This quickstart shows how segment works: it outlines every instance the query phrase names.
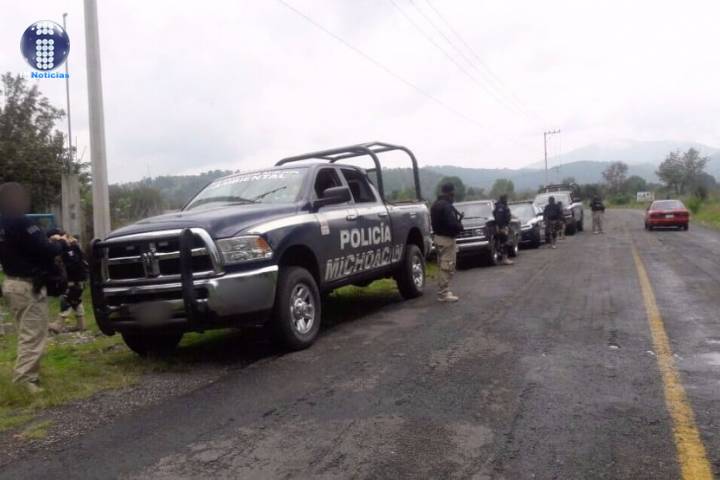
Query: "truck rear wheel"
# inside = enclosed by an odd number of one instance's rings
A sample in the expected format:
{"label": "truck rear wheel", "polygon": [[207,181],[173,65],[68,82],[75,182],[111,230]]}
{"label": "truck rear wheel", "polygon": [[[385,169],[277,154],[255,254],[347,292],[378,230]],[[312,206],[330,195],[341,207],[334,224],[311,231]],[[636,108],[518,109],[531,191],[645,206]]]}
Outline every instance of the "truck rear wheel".
{"label": "truck rear wheel", "polygon": [[425,259],[420,249],[415,244],[408,244],[405,249],[405,254],[396,274],[395,277],[400,293],[405,299],[411,299],[423,295],[426,278],[426,270]]}
{"label": "truck rear wheel", "polygon": [[183,337],[183,333],[163,333],[141,332],[135,333],[121,333],[125,343],[132,351],[143,357],[150,355],[165,356],[172,354]]}
{"label": "truck rear wheel", "polygon": [[319,289],[313,276],[305,269],[301,267],[290,266],[281,269],[279,277],[273,320],[276,334],[281,342],[288,348],[294,350],[299,350],[309,347],[315,340],[319,332],[321,320],[321,305]]}

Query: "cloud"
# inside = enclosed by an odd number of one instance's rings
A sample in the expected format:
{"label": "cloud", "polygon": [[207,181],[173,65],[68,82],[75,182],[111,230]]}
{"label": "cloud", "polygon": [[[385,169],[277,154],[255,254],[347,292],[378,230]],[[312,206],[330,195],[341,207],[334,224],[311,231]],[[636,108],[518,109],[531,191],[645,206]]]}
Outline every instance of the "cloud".
{"label": "cloud", "polygon": [[[714,22],[720,13],[719,3],[699,1],[678,2],[641,0],[634,2],[520,1],[500,2],[395,0],[396,4],[473,76],[472,80],[432,44],[387,0],[338,1],[328,0],[284,0],[429,95],[423,95],[317,28],[277,0],[200,4],[196,2],[163,0],[148,2],[99,2],[108,161],[110,181],[127,181],[150,175],[195,172],[215,167],[243,169],[268,165],[284,155],[376,139],[406,144],[415,150],[422,164],[453,164],[482,167],[518,167],[541,159],[543,129],[563,128],[563,138],[552,138],[551,152],[562,150],[617,138],[696,140],[718,145],[720,100],[715,91],[720,79],[720,50],[716,48]],[[70,57],[73,123],[80,151],[88,145],[82,2],[64,0],[8,3],[0,20],[0,63],[5,71],[28,72],[17,48],[21,32],[31,23],[67,11],[72,45]],[[434,6],[483,61],[482,66],[468,49],[461,55],[427,22],[430,18],[458,48],[465,48],[433,10]],[[57,80],[40,80],[39,86],[55,105],[65,106],[64,83]]]}

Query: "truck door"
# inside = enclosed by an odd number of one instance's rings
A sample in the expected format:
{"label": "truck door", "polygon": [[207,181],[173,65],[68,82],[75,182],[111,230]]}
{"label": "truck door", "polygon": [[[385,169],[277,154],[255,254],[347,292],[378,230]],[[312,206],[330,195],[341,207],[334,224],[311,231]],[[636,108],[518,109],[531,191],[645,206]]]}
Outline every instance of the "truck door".
{"label": "truck door", "polygon": [[[350,232],[357,227],[358,215],[355,207],[350,203],[320,207],[316,214],[320,229],[320,234],[315,250],[320,266],[321,283],[325,285],[329,283],[341,283],[346,279],[352,276],[354,265],[348,265],[348,262],[344,261],[350,249]],[[335,166],[322,167],[317,171],[313,186],[313,194],[316,198],[321,199],[326,189],[341,186],[345,186]]]}
{"label": "truck door", "polygon": [[355,253],[358,275],[390,268],[391,264],[398,260],[398,256],[394,249],[394,237],[390,217],[386,207],[370,184],[365,174],[357,169],[344,167],[340,170],[351,191],[358,217],[357,227],[359,232],[351,232],[351,246]]}

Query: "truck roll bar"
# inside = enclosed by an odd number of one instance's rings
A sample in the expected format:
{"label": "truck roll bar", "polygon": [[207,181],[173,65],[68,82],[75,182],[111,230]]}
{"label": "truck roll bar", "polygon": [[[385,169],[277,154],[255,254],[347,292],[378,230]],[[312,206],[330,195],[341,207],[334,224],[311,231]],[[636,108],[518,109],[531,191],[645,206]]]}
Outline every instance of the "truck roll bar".
{"label": "truck roll bar", "polygon": [[385,197],[381,166],[378,155],[390,151],[403,151],[410,157],[412,165],[414,182],[418,201],[422,201],[423,199],[421,192],[418,163],[415,156],[407,147],[377,141],[372,142],[336,148],[309,153],[285,158],[277,162],[275,166],[281,166],[293,162],[307,160],[325,160],[332,163],[351,158],[365,156],[369,156],[373,161],[375,167],[372,171],[376,171],[378,184],[377,187],[383,201],[386,201]]}

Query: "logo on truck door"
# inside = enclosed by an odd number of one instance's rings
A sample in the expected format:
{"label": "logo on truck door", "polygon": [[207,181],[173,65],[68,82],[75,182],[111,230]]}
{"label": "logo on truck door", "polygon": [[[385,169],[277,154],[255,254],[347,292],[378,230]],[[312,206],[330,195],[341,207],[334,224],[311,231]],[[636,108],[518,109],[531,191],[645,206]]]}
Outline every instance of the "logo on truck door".
{"label": "logo on truck door", "polygon": [[[382,223],[378,226],[364,228],[344,229],[340,231],[340,250],[344,252],[353,252],[327,260],[325,271],[325,281],[331,281],[350,276],[361,272],[375,269],[398,262],[402,257],[404,245],[392,245],[392,238],[390,226]],[[361,250],[365,247],[372,247],[368,249]]]}

